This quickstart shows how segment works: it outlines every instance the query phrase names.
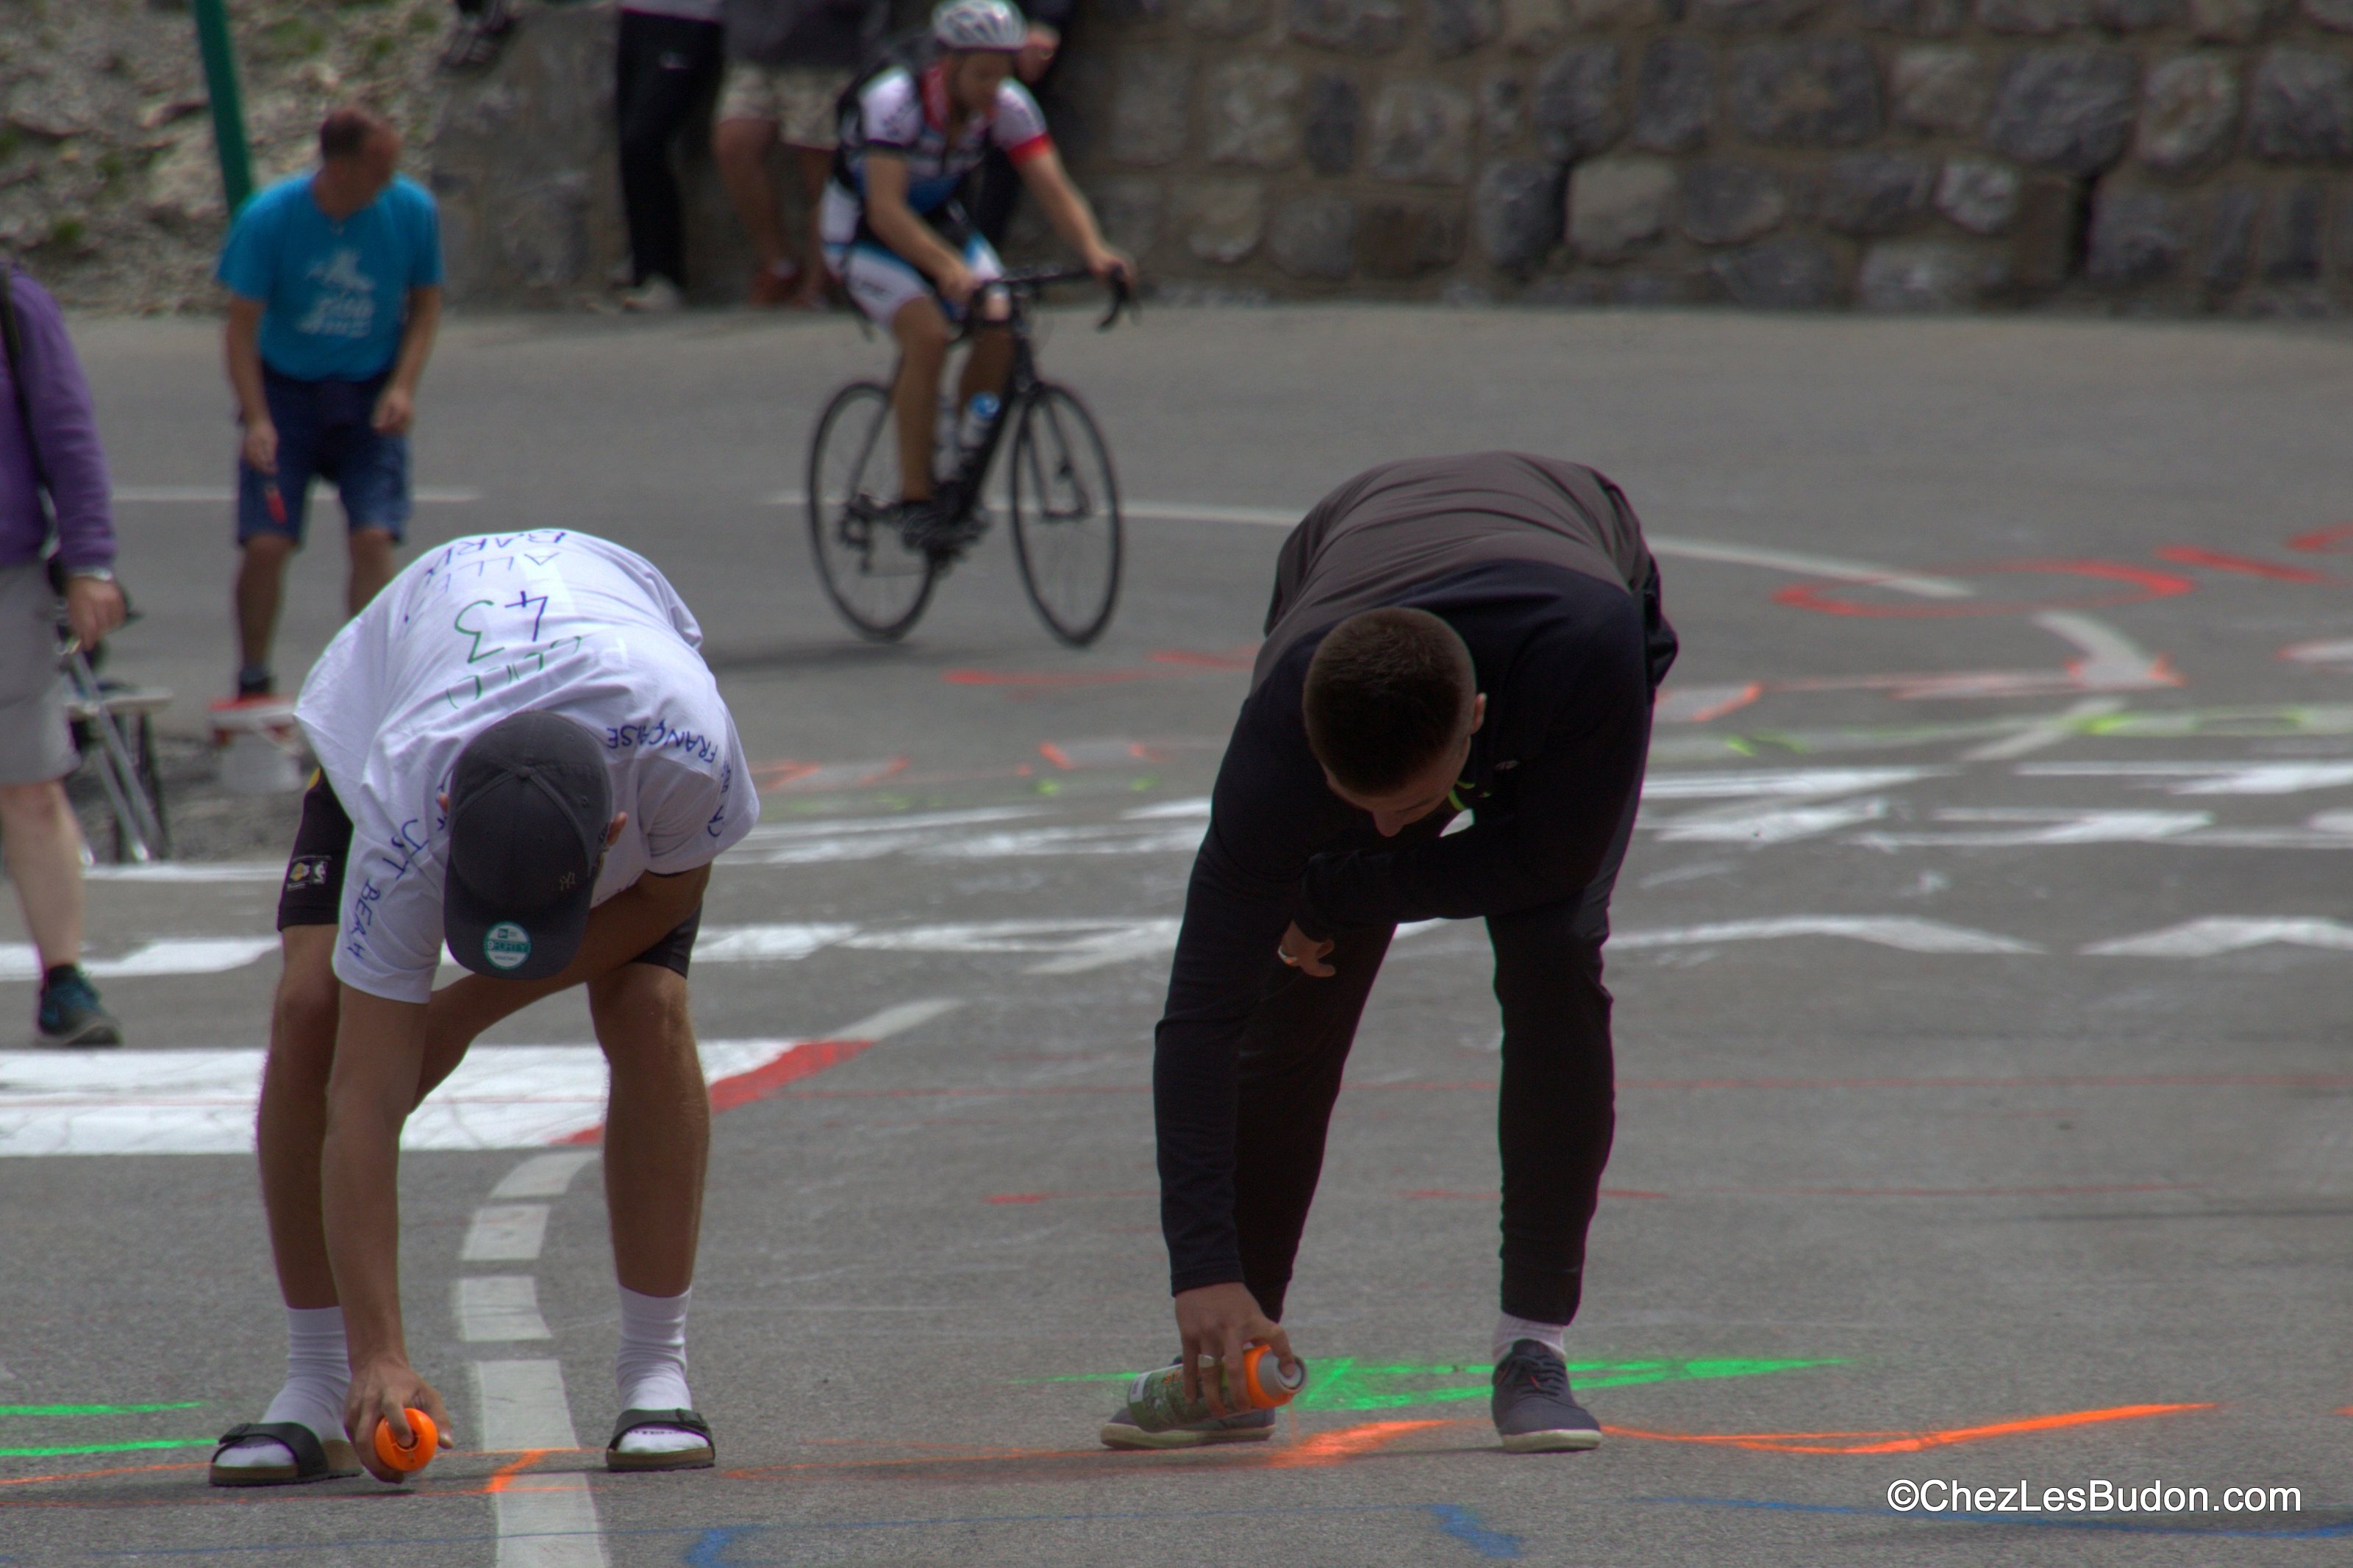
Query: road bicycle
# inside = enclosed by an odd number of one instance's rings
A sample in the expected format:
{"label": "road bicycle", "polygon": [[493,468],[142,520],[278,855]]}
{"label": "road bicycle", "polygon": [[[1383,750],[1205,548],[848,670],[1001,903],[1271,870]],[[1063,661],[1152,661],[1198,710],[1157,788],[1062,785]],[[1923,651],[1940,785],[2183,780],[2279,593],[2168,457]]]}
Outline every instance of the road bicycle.
{"label": "road bicycle", "polygon": [[[828,403],[812,438],[805,498],[818,569],[831,602],[860,636],[886,643],[903,637],[922,615],[938,581],[985,536],[992,521],[983,490],[1007,429],[1012,436],[1001,488],[1025,592],[1054,637],[1082,648],[1101,636],[1113,614],[1121,581],[1123,531],[1115,475],[1100,428],[1074,393],[1039,375],[1029,319],[1043,288],[1093,276],[1082,268],[1036,268],[1010,271],[976,292],[966,321],[1012,331],[1013,364],[997,409],[935,489],[939,521],[923,529],[902,528],[892,517],[902,481],[891,384],[865,380],[846,385]],[[1107,331],[1134,301],[1124,279],[1113,278],[1111,307],[1097,327]]]}

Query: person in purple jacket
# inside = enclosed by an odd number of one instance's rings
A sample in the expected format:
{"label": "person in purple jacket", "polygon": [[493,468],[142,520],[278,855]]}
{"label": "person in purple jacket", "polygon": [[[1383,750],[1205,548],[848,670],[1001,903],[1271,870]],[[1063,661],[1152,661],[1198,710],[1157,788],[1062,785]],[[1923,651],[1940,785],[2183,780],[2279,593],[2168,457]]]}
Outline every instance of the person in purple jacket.
{"label": "person in purple jacket", "polygon": [[70,630],[87,647],[121,624],[125,606],[112,573],[115,554],[109,479],[89,389],[54,299],[29,278],[13,272],[7,279],[11,351],[0,363],[8,394],[0,406],[0,731],[12,739],[0,752],[0,846],[43,968],[36,1028],[45,1044],[73,1047],[120,1046],[122,1033],[79,966],[83,920],[82,838],[63,784],[79,763],[69,727],[58,670],[58,593],[47,558],[53,542]]}

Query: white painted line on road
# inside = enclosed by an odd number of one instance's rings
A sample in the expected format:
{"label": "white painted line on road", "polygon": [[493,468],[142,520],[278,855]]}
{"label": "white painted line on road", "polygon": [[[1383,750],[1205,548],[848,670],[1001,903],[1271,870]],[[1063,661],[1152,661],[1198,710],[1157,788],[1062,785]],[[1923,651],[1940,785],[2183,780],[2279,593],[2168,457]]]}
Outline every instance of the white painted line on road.
{"label": "white painted line on road", "polygon": [[[604,1568],[607,1562],[596,1510],[586,1477],[575,1471],[541,1473],[525,1468],[492,1495],[500,1568]],[[553,1360],[478,1362],[473,1365],[483,1448],[494,1452],[574,1451],[580,1446],[570,1415],[560,1364]]]}
{"label": "white painted line on road", "polygon": [[[235,499],[231,487],[196,485],[193,486],[119,486],[111,489],[111,499],[118,503],[139,504],[227,503]],[[420,504],[470,504],[482,500],[483,492],[471,488],[424,487],[411,490],[412,500]]]}
{"label": "white painted line on road", "polygon": [[[240,968],[278,949],[280,940],[274,935],[264,937],[166,939],[151,942],[117,959],[86,959],[81,966],[94,979],[115,979],[219,973]],[[38,980],[42,972],[38,952],[31,943],[0,942],[0,982]]]}
{"label": "white painted line on road", "polygon": [[[250,1154],[263,1051],[247,1048],[108,1052],[0,1051],[0,1157],[83,1155]],[[594,1045],[478,1047],[408,1119],[401,1140],[404,1151],[544,1150],[602,1123],[608,1077],[602,1051]],[[771,1066],[800,1047],[795,1039],[702,1041],[701,1053],[706,1081],[715,1082]]]}
{"label": "white painted line on road", "polygon": [[1141,821],[1194,818],[1206,819],[1211,816],[1211,797],[1203,796],[1172,801],[1121,813],[1122,820]]}
{"label": "white painted line on road", "polygon": [[1144,521],[1205,521],[1290,529],[1299,524],[1312,505],[1293,509],[1272,509],[1171,501],[1131,500],[1121,502],[1122,517]]}
{"label": "white painted line on road", "polygon": [[2085,955],[2162,958],[2196,958],[2210,957],[2269,944],[2295,945],[2331,951],[2353,951],[2353,925],[2321,917],[2210,917],[2137,935],[2094,943],[2081,949]]}
{"label": "white painted line on road", "polygon": [[1645,777],[1642,791],[1644,800],[1776,798],[1819,798],[1889,789],[1952,773],[1949,768],[1904,767],[1651,772]]}
{"label": "white painted line on road", "polygon": [[781,923],[736,927],[714,927],[698,935],[692,956],[696,963],[749,963],[797,961],[857,933],[855,925],[834,923]]}
{"label": "white painted line on road", "polygon": [[1934,820],[1946,823],[2002,825],[1949,832],[1868,833],[1854,836],[1849,842],[1877,848],[1920,847],[2012,847],[2180,841],[2181,837],[2212,825],[2211,813],[2140,810],[2069,810],[2030,808],[1951,808],[1936,811]]}
{"label": "white painted line on road", "polygon": [[926,813],[912,813],[885,816],[760,823],[752,827],[738,845],[761,846],[778,841],[871,833],[898,833],[1005,821],[1043,815],[1043,806],[1005,806]]}
{"label": "white painted line on road", "polygon": [[2033,944],[2002,935],[1923,919],[1900,917],[1794,916],[1720,922],[1678,928],[1616,932],[1609,941],[1612,948],[1630,949],[1708,945],[1725,942],[1805,937],[1839,937],[1922,953],[1983,954],[2031,954],[2043,951]]}
{"label": "white painted line on road", "polygon": [[1886,816],[1888,800],[1875,795],[1841,802],[1758,808],[1744,805],[1694,813],[1654,824],[1646,823],[1662,842],[1742,843],[1758,846],[1779,844],[1825,834]]}
{"label": "white painted line on road", "polygon": [[1948,600],[1975,596],[1973,589],[1957,581],[1848,559],[1740,544],[1646,534],[1647,542],[1655,555],[1753,566],[1801,575],[1870,584],[1921,597]]}
{"label": "white painted line on road", "polygon": [[2023,776],[2146,779],[2175,795],[2276,795],[2353,786],[2353,763],[2280,762],[2132,762],[2026,763],[2017,771]]}
{"label": "white painted line on road", "polygon": [[522,1162],[496,1185],[490,1195],[497,1200],[554,1199],[565,1194],[577,1173],[600,1158],[595,1152],[567,1151],[541,1154]]}
{"label": "white painted line on road", "polygon": [[2016,732],[1961,752],[1964,762],[1988,762],[2010,760],[2066,742],[2080,735],[2080,721],[2120,712],[2126,704],[2116,698],[2094,698],[2078,701],[2042,720],[2029,723]]}
{"label": "white painted line on road", "polygon": [[865,1040],[877,1042],[912,1030],[955,1011],[965,1005],[961,998],[927,998],[892,1005],[832,1032],[826,1037],[837,1040]]}
{"label": "white painted line on road", "polygon": [[493,1204],[479,1208],[473,1215],[460,1252],[462,1263],[535,1261],[543,1251],[550,1209],[542,1204]]}
{"label": "white painted line on road", "polygon": [[284,860],[205,862],[156,861],[143,864],[101,865],[84,868],[85,880],[110,882],[183,883],[195,884],[237,883],[276,883],[283,878],[286,868]]}
{"label": "white painted line on road", "polygon": [[506,1342],[551,1339],[551,1333],[537,1306],[535,1279],[526,1275],[462,1277],[454,1282],[454,1311],[461,1339],[469,1342]]}

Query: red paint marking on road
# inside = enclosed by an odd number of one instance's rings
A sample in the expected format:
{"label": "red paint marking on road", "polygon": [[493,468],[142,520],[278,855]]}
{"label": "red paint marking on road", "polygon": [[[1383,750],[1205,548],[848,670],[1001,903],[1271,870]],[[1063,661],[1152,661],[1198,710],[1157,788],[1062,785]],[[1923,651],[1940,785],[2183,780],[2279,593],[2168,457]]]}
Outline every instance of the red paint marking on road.
{"label": "red paint marking on road", "polygon": [[1662,722],[1705,723],[1746,707],[1757,700],[1767,689],[1763,682],[1749,682],[1736,688],[1663,689],[1658,693],[1653,716]]}
{"label": "red paint marking on road", "polygon": [[2300,533],[2288,541],[2288,547],[2300,552],[2314,553],[2347,553],[2348,550],[2339,547],[2353,537],[2353,521]]}
{"label": "red paint marking on road", "polygon": [[[1602,1430],[1609,1436],[1778,1452],[1834,1455],[1883,1455],[1911,1452],[1999,1437],[2217,1408],[2214,1403],[2162,1405],[2137,1405],[2057,1414],[1955,1429],[1906,1432],[1819,1432],[1706,1434],[1657,1432],[1604,1425]],[[1866,1442],[1831,1442],[1827,1439],[1873,1439]]]}
{"label": "red paint marking on road", "polygon": [[912,760],[904,755],[878,762],[819,763],[786,760],[752,764],[750,770],[757,793],[765,795],[786,790],[815,792],[870,787],[902,774]]}
{"label": "red paint marking on road", "polygon": [[1063,749],[1050,742],[1041,743],[1038,749],[1041,756],[1059,769],[1071,772],[1075,765]]}
{"label": "red paint marking on road", "polygon": [[[858,1056],[873,1045],[871,1040],[821,1040],[797,1042],[761,1066],[712,1081],[708,1089],[712,1112],[715,1114],[776,1095],[788,1085],[821,1072]],[[600,1123],[555,1141],[556,1146],[592,1145],[601,1142],[605,1127]]]}
{"label": "red paint marking on road", "polygon": [[1872,584],[1843,581],[1796,585],[1775,592],[1775,603],[1823,614],[1862,618],[1926,619],[2016,615],[2111,608],[2192,593],[2198,585],[2193,579],[2121,563],[2082,560],[2034,559],[1946,569],[1939,574],[1951,576],[2040,574],[2084,577],[2124,584],[2127,591],[2070,600],[2030,601],[1970,601],[1958,603],[1883,605],[1857,604],[1835,595]]}
{"label": "red paint marking on road", "polygon": [[1410,1420],[1365,1423],[1315,1435],[1294,1445],[1269,1452],[1266,1461],[1268,1468],[1319,1467],[1339,1464],[1392,1444],[1412,1433],[1457,1425],[1449,1420]]}
{"label": "red paint marking on road", "polygon": [[2157,548],[2153,552],[2158,559],[2179,564],[2252,576],[2267,580],[2297,584],[2327,584],[2335,580],[2327,574],[2308,569],[2280,565],[2253,558],[2188,545],[2168,545]]}

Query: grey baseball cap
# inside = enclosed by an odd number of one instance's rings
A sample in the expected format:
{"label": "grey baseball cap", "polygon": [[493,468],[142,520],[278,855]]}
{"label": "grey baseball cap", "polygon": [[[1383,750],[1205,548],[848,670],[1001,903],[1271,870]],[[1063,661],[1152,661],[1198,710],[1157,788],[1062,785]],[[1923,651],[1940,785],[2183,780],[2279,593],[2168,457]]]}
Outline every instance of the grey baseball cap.
{"label": "grey baseball cap", "polygon": [[444,881],[444,933],[451,953],[469,970],[493,978],[535,980],[559,973],[575,956],[587,923],[613,807],[603,748],[594,733],[575,720],[543,710],[509,715],[474,737],[458,757],[449,789],[449,863]]}

